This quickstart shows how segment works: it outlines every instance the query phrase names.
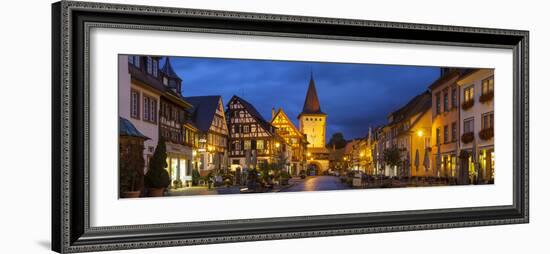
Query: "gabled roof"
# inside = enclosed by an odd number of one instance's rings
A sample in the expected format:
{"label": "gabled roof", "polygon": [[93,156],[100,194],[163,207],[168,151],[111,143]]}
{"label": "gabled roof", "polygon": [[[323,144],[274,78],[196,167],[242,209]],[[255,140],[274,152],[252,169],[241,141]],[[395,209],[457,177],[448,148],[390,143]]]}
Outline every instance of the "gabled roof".
{"label": "gabled roof", "polygon": [[172,89],[162,83],[159,79],[145,73],[140,69],[130,66],[129,71],[131,78],[148,87],[152,89],[161,95],[163,95],[168,98],[180,102],[184,104],[188,104],[183,98],[183,96],[174,89]]}
{"label": "gabled roof", "polygon": [[452,68],[447,72],[446,72],[439,78],[432,83],[429,87],[432,90],[443,84],[444,84],[450,81],[454,78],[459,78],[459,77],[471,72],[472,69],[464,68]]}
{"label": "gabled roof", "polygon": [[167,77],[181,80],[181,79],[174,70],[171,64],[170,59],[169,57],[166,57],[166,60],[164,65],[161,70]]}
{"label": "gabled roof", "polygon": [[144,136],[129,120],[128,120],[122,117],[119,117],[119,135],[122,136],[127,136],[141,138],[146,140],[151,138]]}
{"label": "gabled roof", "polygon": [[274,115],[272,121],[271,119],[271,123],[273,126],[273,121],[280,115],[284,118],[298,135],[302,137],[304,136],[293,123],[282,109],[283,108],[279,108],[276,114]]}
{"label": "gabled roof", "polygon": [[236,95],[235,95],[229,100],[228,105],[232,102],[230,101],[236,100],[241,103],[251,116],[255,118],[258,123],[268,132],[272,133],[274,132],[270,132],[271,128],[275,128],[270,124],[272,123],[267,122],[263,117],[256,109],[252,104]]}
{"label": "gabled roof", "polygon": [[324,114],[321,109],[320,104],[317,93],[314,80],[312,75],[311,74],[310,80],[303,107],[301,114]]}
{"label": "gabled roof", "polygon": [[192,116],[193,120],[200,132],[208,132],[210,128],[220,101],[222,96],[194,96],[192,97],[185,97],[184,99],[193,105],[193,108],[189,110]]}
{"label": "gabled roof", "polygon": [[393,118],[391,123],[390,121],[390,125],[401,121],[419,113],[427,110],[431,108],[431,95],[429,91],[426,91],[421,94],[417,95],[404,106],[397,110],[393,112],[389,115]]}

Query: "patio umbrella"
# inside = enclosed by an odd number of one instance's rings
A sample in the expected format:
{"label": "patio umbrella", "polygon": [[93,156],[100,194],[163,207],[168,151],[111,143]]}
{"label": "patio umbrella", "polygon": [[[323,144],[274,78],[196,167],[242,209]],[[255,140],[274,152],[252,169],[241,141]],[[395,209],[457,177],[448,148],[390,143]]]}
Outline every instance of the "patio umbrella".
{"label": "patio umbrella", "polygon": [[437,174],[438,178],[440,176],[441,164],[441,157],[440,146],[440,142],[437,146],[436,163]]}
{"label": "patio umbrella", "polygon": [[228,161],[228,155],[227,150],[225,150],[223,155],[222,166],[225,171],[227,169]]}
{"label": "patio umbrella", "polygon": [[253,152],[252,150],[252,160],[251,162],[254,168],[256,168],[257,164],[257,153],[255,149]]}
{"label": "patio umbrella", "polygon": [[414,163],[416,168],[416,171],[418,171],[420,163],[419,158],[419,151],[420,150],[416,149],[415,154],[415,159]]}
{"label": "patio umbrella", "polygon": [[251,163],[251,155],[250,150],[246,150],[245,153],[245,168],[249,168],[249,167]]}
{"label": "patio umbrella", "polygon": [[412,167],[411,161],[410,154],[408,151],[407,156],[407,176],[410,177],[412,173],[411,171],[412,171],[411,165]]}
{"label": "patio umbrella", "polygon": [[429,153],[427,149],[425,149],[424,159],[423,162],[423,166],[425,167],[426,175],[427,177],[429,169],[430,168]]}

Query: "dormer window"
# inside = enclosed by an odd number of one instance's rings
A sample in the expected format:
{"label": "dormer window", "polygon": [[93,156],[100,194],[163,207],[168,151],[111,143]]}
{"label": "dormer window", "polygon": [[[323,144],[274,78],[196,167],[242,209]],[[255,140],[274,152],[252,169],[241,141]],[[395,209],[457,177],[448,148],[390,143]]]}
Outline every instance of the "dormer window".
{"label": "dormer window", "polygon": [[153,75],[154,77],[158,77],[158,60],[154,59],[153,58],[152,63]]}
{"label": "dormer window", "polygon": [[167,86],[168,84],[168,78],[164,77],[163,78],[163,84]]}
{"label": "dormer window", "polygon": [[133,65],[138,68],[140,67],[140,57],[138,56],[134,56],[130,55],[129,57],[128,55],[128,62],[132,65]]}
{"label": "dormer window", "polygon": [[148,69],[146,69],[148,74],[152,74],[153,70],[152,58],[151,57],[147,57],[146,68]]}

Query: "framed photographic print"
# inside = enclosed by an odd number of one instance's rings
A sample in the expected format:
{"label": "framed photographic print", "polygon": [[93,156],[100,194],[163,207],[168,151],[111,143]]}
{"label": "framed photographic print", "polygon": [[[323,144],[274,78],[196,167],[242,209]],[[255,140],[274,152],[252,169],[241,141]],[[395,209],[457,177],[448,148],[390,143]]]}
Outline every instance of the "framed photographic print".
{"label": "framed photographic print", "polygon": [[528,31],[280,15],[81,2],[61,1],[52,5],[53,102],[52,125],[52,250],[63,253],[248,241],[523,223],[529,222],[528,151]]}

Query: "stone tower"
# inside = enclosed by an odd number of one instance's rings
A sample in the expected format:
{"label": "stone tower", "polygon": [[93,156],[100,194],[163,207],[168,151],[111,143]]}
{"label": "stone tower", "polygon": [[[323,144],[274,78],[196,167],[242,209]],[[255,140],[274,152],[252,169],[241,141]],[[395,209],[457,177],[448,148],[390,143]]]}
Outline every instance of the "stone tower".
{"label": "stone tower", "polygon": [[306,134],[308,143],[308,148],[325,148],[326,140],[326,119],[327,115],[321,110],[320,104],[317,93],[314,80],[312,74],[309,84],[306,96],[304,103],[302,112],[298,115],[300,132]]}
{"label": "stone tower", "polygon": [[322,111],[314,82],[313,75],[311,75],[309,84],[304,103],[302,112],[298,115],[299,123],[299,129],[301,133],[305,134],[308,143],[307,146],[307,162],[308,174],[313,175],[319,174],[328,169],[328,151],[325,146],[326,144],[326,122],[327,114]]}

